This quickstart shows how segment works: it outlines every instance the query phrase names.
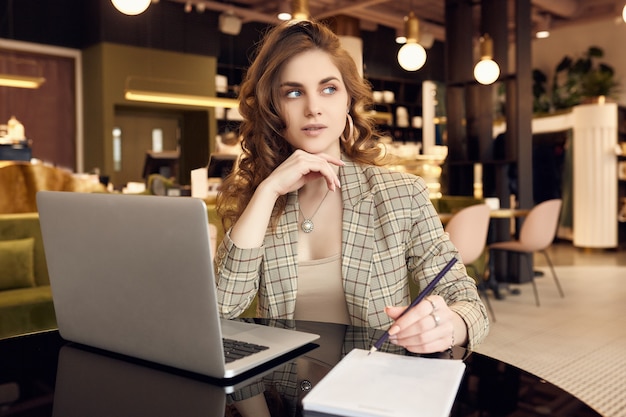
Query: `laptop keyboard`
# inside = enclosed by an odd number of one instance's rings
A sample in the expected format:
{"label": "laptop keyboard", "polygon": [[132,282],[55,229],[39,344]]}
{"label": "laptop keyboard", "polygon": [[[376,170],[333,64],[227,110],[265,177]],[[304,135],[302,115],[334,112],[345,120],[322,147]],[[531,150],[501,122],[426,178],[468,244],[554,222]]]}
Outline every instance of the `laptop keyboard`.
{"label": "laptop keyboard", "polygon": [[223,342],[225,361],[227,363],[232,362],[236,360],[267,349],[269,347],[230,339],[223,338]]}

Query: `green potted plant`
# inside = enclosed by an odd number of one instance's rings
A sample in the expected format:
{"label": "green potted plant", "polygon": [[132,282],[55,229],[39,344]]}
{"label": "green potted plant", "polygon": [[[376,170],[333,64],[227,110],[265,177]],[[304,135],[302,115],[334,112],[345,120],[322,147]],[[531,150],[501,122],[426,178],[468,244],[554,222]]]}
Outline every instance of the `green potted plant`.
{"label": "green potted plant", "polygon": [[604,56],[603,50],[596,46],[591,46],[582,56],[575,60],[566,55],[557,66],[554,73],[552,91],[552,101],[555,109],[568,108],[581,103],[595,100],[599,97],[603,96],[607,98],[614,99],[619,90],[620,84],[615,78],[613,66],[597,61]]}
{"label": "green potted plant", "polygon": [[537,114],[541,114],[550,112],[551,108],[551,104],[550,99],[548,95],[546,86],[547,78],[545,74],[541,70],[537,69],[533,69],[532,73],[533,83],[532,87],[533,95],[533,113]]}

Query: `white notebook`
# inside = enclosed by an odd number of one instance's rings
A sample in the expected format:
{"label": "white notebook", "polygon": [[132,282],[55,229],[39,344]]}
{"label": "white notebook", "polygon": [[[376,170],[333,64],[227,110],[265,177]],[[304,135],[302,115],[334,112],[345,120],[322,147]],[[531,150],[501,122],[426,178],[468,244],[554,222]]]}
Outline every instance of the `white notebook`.
{"label": "white notebook", "polygon": [[439,359],[405,356],[382,352],[375,352],[368,356],[369,351],[355,348],[339,362],[312,390],[303,400],[303,407],[305,411],[354,417],[407,416],[433,417],[448,416],[450,412],[466,367],[462,360]]}

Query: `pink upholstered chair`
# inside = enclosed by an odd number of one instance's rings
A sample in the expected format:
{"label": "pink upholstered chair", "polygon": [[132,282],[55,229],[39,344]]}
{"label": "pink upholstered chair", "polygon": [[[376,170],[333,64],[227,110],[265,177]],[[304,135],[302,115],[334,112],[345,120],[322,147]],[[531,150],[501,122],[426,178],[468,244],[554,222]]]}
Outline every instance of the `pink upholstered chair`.
{"label": "pink upholstered chair", "polygon": [[561,199],[552,199],[538,204],[531,210],[520,228],[519,239],[517,240],[499,242],[489,245],[490,254],[495,250],[522,253],[528,254],[528,273],[530,277],[534,292],[537,306],[540,305],[538,293],[534,277],[534,272],[532,266],[532,256],[534,252],[540,252],[544,255],[549,266],[561,297],[565,297],[559,282],[552,263],[546,249],[550,247],[555,238],[556,234],[562,201]]}
{"label": "pink upholstered chair", "polygon": [[488,308],[494,322],[495,322],[495,315],[486,292],[483,274],[479,272],[474,264],[484,252],[486,246],[490,216],[490,208],[485,204],[476,204],[462,209],[453,215],[445,226],[445,230],[449,235],[450,239],[458,250],[462,261],[466,266],[466,268],[472,268],[476,276],[478,288]]}

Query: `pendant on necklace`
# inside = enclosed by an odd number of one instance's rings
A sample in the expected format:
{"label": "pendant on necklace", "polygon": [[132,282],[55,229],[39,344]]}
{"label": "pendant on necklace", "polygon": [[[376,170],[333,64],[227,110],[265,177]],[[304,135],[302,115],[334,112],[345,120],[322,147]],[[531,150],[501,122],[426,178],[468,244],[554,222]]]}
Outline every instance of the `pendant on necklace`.
{"label": "pendant on necklace", "polygon": [[302,231],[306,233],[310,233],[312,232],[314,228],[314,224],[312,220],[312,219],[316,214],[319,210],[324,201],[328,195],[330,189],[328,189],[325,194],[315,211],[311,217],[307,219],[301,209],[300,210],[301,215],[304,219],[302,223],[301,222],[301,227]]}
{"label": "pendant on necklace", "polygon": [[310,233],[313,231],[314,227],[313,221],[309,219],[305,219],[301,224],[301,229],[306,233]]}

